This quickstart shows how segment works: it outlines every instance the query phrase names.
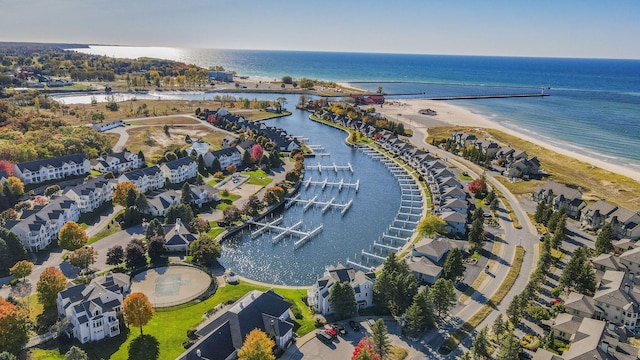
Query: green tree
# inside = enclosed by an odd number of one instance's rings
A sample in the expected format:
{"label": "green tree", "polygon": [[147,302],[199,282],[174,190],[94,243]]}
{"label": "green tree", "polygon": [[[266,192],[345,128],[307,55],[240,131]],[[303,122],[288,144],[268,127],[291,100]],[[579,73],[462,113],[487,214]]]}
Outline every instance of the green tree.
{"label": "green tree", "polygon": [[147,324],[150,321],[154,314],[154,310],[146,295],[140,292],[129,294],[124,300],[122,306],[122,311],[126,323],[132,326],[136,326],[140,328],[140,335],[143,335],[143,326]]}
{"label": "green tree", "polygon": [[232,224],[240,220],[242,216],[241,212],[238,208],[233,205],[226,207],[223,211],[223,221],[228,224]]}
{"label": "green tree", "polygon": [[446,222],[440,218],[434,215],[428,215],[418,223],[416,230],[421,237],[425,236],[432,237],[438,234],[446,234]]}
{"label": "green tree", "polygon": [[484,238],[484,224],[482,219],[477,219],[472,221],[472,226],[468,234],[468,240],[470,247],[471,251],[476,251],[481,250]]}
{"label": "green tree", "polygon": [[152,263],[156,264],[160,263],[162,259],[168,252],[168,250],[165,244],[164,238],[160,236],[155,236],[148,240],[147,247],[147,252]]}
{"label": "green tree", "polygon": [[195,217],[191,222],[189,225],[190,230],[194,233],[198,234],[201,233],[205,233],[211,230],[211,226],[209,222],[199,217]]}
{"label": "green tree", "polygon": [[202,233],[197,240],[193,241],[190,245],[190,253],[194,262],[197,264],[208,267],[214,265],[220,256],[221,254],[221,247],[218,241],[213,239],[205,233]]}
{"label": "green tree", "polygon": [[125,263],[128,269],[131,270],[142,267],[146,266],[147,264],[146,252],[144,246],[139,241],[131,240],[125,250]]}
{"label": "green tree", "polygon": [[433,306],[434,311],[441,317],[454,307],[457,302],[457,298],[455,293],[455,289],[453,283],[449,280],[443,278],[439,278],[434,284],[431,289],[429,293],[431,302]]}
{"label": "green tree", "polygon": [[182,187],[181,193],[181,197],[180,202],[183,204],[191,204],[194,200],[189,183],[185,182]]}
{"label": "green tree", "polygon": [[58,243],[60,247],[66,250],[73,251],[82,247],[87,244],[88,238],[83,228],[74,221],[69,221],[63,225],[58,235]]}
{"label": "green tree", "polygon": [[502,336],[507,328],[507,324],[505,324],[502,314],[499,314],[497,318],[495,319],[493,324],[492,329],[493,332],[496,337],[496,341],[500,342],[502,338]]}
{"label": "green tree", "polygon": [[517,294],[513,298],[506,311],[506,315],[513,326],[517,326],[518,325],[523,314],[523,309],[521,305],[521,298],[519,294]]}
{"label": "green tree", "polygon": [[546,204],[542,201],[541,201],[537,204],[534,216],[535,223],[536,222],[540,224],[545,224],[547,221],[547,208]]}
{"label": "green tree", "polygon": [[575,249],[569,261],[565,267],[560,277],[559,282],[561,286],[571,288],[575,288],[580,281],[580,277],[583,272],[583,268],[587,258],[587,249],[584,247],[580,247]]}
{"label": "green tree", "polygon": [[252,195],[250,196],[249,196],[248,200],[243,209],[243,213],[251,217],[257,215],[262,208],[264,204],[260,201],[256,195]]}
{"label": "green tree", "polygon": [[474,359],[480,360],[481,359],[486,359],[490,357],[489,350],[489,341],[487,337],[487,328],[485,327],[479,331],[475,337],[472,348],[470,350],[474,357]]}
{"label": "green tree", "polygon": [[0,226],[0,254],[3,254],[0,257],[0,276],[5,276],[9,274],[9,268],[13,266],[18,261],[27,259],[27,252],[22,242],[15,233]]}
{"label": "green tree", "polygon": [[597,237],[595,244],[596,253],[598,254],[609,253],[613,251],[613,247],[612,243],[613,237],[613,233],[611,223],[607,222],[602,227]]}
{"label": "green tree", "polygon": [[275,345],[274,341],[270,338],[262,331],[258,329],[253,329],[247,336],[242,346],[238,352],[238,360],[275,360],[275,356],[273,355],[272,350]]}
{"label": "green tree", "polygon": [[504,338],[501,342],[501,346],[499,350],[497,355],[496,360],[505,360],[518,359],[520,355],[521,351],[521,346],[518,340],[512,332],[509,332]]}
{"label": "green tree", "polygon": [[2,351],[4,352],[0,352],[0,360],[17,360],[16,356],[6,351]]}
{"label": "green tree", "polygon": [[55,267],[47,267],[41,274],[38,282],[36,286],[38,301],[46,308],[48,308],[56,306],[57,294],[66,288],[67,283],[67,279],[59,269]]}
{"label": "green tree", "polygon": [[424,330],[423,325],[426,320],[426,315],[423,309],[414,301],[407,309],[405,313],[405,325],[410,335],[417,335]]}
{"label": "green tree", "polygon": [[391,344],[391,340],[389,337],[388,330],[385,324],[383,319],[378,319],[374,324],[371,329],[371,338],[373,347],[376,353],[383,359],[387,358],[390,352]]}
{"label": "green tree", "polygon": [[72,346],[68,352],[64,355],[64,360],[88,360],[88,355],[81,349],[75,346]]}
{"label": "green tree", "polygon": [[217,157],[214,157],[211,167],[211,173],[215,173],[223,171],[222,170],[221,165]]}
{"label": "green tree", "polygon": [[591,265],[587,260],[582,265],[578,278],[576,280],[575,287],[576,291],[582,294],[586,295],[591,296],[595,293],[596,285],[596,281],[595,272]]}
{"label": "green tree", "polygon": [[25,280],[25,278],[31,274],[33,267],[33,263],[30,262],[26,260],[22,260],[18,262],[14,265],[14,266],[10,268],[10,274],[16,278],[18,279],[22,279],[23,283]]}
{"label": "green tree", "polygon": [[463,261],[462,253],[459,248],[455,247],[448,252],[443,268],[443,277],[450,280],[455,281],[457,277],[462,275],[465,271],[465,267]]}
{"label": "green tree", "polygon": [[356,314],[357,308],[357,304],[355,298],[355,293],[349,282],[336,282],[331,288],[329,296],[329,300],[331,303],[338,319],[343,319],[348,318]]}
{"label": "green tree", "polygon": [[131,207],[135,206],[137,197],[138,197],[138,191],[134,188],[132,187],[127,189],[126,200],[126,207]]}
{"label": "green tree", "polygon": [[160,222],[156,217],[149,222],[145,231],[145,237],[146,239],[150,239],[155,236],[160,236],[164,237],[165,233],[164,228]]}
{"label": "green tree", "polygon": [[165,224],[172,224],[176,223],[178,217],[183,223],[188,224],[193,220],[194,216],[193,211],[190,205],[184,204],[183,203],[176,205],[171,205],[167,210],[165,217]]}
{"label": "green tree", "polygon": [[393,316],[400,316],[411,303],[415,295],[418,291],[418,283],[415,277],[410,270],[406,262],[396,257],[395,253],[391,253],[385,261],[382,269],[374,284],[374,300],[377,305],[389,310]]}

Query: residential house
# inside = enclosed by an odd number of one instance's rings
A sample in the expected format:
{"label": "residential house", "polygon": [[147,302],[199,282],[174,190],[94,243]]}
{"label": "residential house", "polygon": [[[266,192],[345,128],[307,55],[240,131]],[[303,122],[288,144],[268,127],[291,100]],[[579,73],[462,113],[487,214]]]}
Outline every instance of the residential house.
{"label": "residential house", "polygon": [[624,266],[628,272],[636,276],[640,277],[640,247],[635,247],[631,249],[624,252],[619,256],[619,260],[620,264]]}
{"label": "residential house", "polygon": [[579,217],[581,209],[585,207],[586,205],[582,198],[581,191],[553,181],[549,181],[535,190],[532,195],[533,200],[537,202],[541,201],[548,205],[551,205],[554,210],[558,210],[564,206],[567,215],[572,218],[576,219]]}
{"label": "residential house", "polygon": [[457,212],[452,211],[448,211],[439,214],[439,217],[446,222],[447,232],[453,234],[462,234],[466,233],[466,227],[467,217],[464,215]]}
{"label": "residential house", "polygon": [[627,269],[621,264],[620,260],[617,256],[610,254],[605,253],[598,256],[590,260],[593,265],[597,271],[601,271],[604,272],[608,270],[612,270],[616,271],[619,270],[623,271]]}
{"label": "residential house", "polygon": [[442,274],[442,267],[446,255],[451,247],[448,239],[441,237],[435,238],[426,238],[422,240],[413,247],[411,256],[406,259],[408,266],[416,278],[421,281],[429,284],[433,284],[439,279]]}
{"label": "residential house", "polygon": [[109,180],[102,177],[98,177],[89,180],[82,184],[71,188],[65,191],[64,195],[76,202],[77,207],[81,213],[85,213],[93,211],[105,203],[112,200],[113,189],[114,189],[117,182],[114,180]]}
{"label": "residential house", "polygon": [[503,175],[510,178],[522,178],[527,179],[534,175],[538,174],[540,167],[540,163],[536,156],[530,159],[519,159],[513,162],[507,163]]}
{"label": "residential house", "polygon": [[233,73],[222,71],[210,71],[209,70],[208,75],[210,81],[233,82],[233,77],[234,77]]}
{"label": "residential house", "polygon": [[585,295],[575,292],[571,292],[565,301],[564,305],[568,313],[582,318],[594,318],[598,319],[602,318],[602,314],[601,310],[596,307],[593,297]]}
{"label": "residential house", "polygon": [[484,139],[486,140],[476,140],[475,145],[476,148],[482,152],[487,158],[487,159],[491,159],[495,158],[496,155],[500,149],[500,146],[496,143],[492,141],[488,140]]}
{"label": "residential house", "polygon": [[468,212],[469,204],[466,200],[461,200],[454,198],[452,198],[440,203],[439,212],[444,212],[453,211],[461,214],[466,216]]}
{"label": "residential house", "polygon": [[226,135],[222,140],[222,148],[224,149],[236,146],[234,145],[238,143],[238,139],[235,137],[230,135]]}
{"label": "residential house", "polygon": [[209,202],[214,201],[220,201],[221,199],[218,194],[217,190],[212,187],[213,186],[206,184],[201,185],[190,185],[190,190],[192,194],[193,199],[193,203],[200,207]]}
{"label": "residential house", "polygon": [[570,341],[573,336],[577,333],[580,326],[582,322],[582,318],[568,313],[559,313],[553,321],[550,327],[554,332],[555,336],[565,341]]}
{"label": "residential house", "polygon": [[592,230],[597,230],[601,228],[605,221],[618,207],[601,199],[601,200],[586,206],[581,210],[580,221],[583,227]]}
{"label": "residential house", "polygon": [[375,272],[366,273],[349,267],[339,265],[335,267],[331,266],[327,267],[324,276],[316,281],[316,283],[307,291],[309,305],[315,308],[316,312],[325,315],[332,314],[334,310],[329,298],[331,287],[338,282],[346,282],[350,284],[354,290],[356,303],[359,309],[364,309],[373,305],[373,286],[375,279]]}
{"label": "residential house", "polygon": [[164,163],[159,166],[161,170],[169,182],[174,184],[183,182],[197,175],[198,168],[197,164],[194,160],[189,157],[184,157],[176,160]]}
{"label": "residential house", "polygon": [[477,141],[477,137],[473,134],[468,133],[464,132],[456,132],[451,134],[451,140],[455,142],[458,146],[462,147],[466,147],[473,144]]}
{"label": "residential house", "polygon": [[187,226],[184,225],[178,217],[175,224],[165,226],[165,236],[164,238],[166,247],[169,252],[188,252],[190,243],[197,239],[195,235],[191,233]]}
{"label": "residential house", "polygon": [[102,123],[96,123],[91,125],[92,128],[99,132],[104,132],[121,126],[125,126],[124,121],[122,120],[115,120],[110,122]]}
{"label": "residential house", "polygon": [[426,257],[415,257],[407,257],[405,260],[409,268],[415,277],[420,281],[429,284],[433,284],[441,277],[442,273],[442,267],[435,264]]}
{"label": "residential house", "polygon": [[152,191],[147,197],[148,208],[142,210],[142,212],[157,217],[165,215],[170,206],[177,205],[180,203],[181,196],[177,191],[173,190],[169,190],[165,191]]}
{"label": "residential house", "polygon": [[611,224],[614,235],[619,238],[629,238],[632,240],[640,239],[640,214],[623,208],[619,208],[610,214],[606,221]]}
{"label": "residential house", "polygon": [[14,165],[14,172],[15,176],[21,179],[24,184],[40,183],[51,180],[62,179],[72,176],[78,176],[85,175],[90,173],[90,164],[83,153],[76,154],[21,163]]}
{"label": "residential house", "polygon": [[105,275],[95,278],[88,284],[81,284],[70,287],[58,293],[57,298],[57,307],[59,316],[69,321],[68,333],[83,343],[98,341],[108,337],[113,337],[120,334],[120,324],[117,316],[121,309],[124,295],[129,292],[130,283],[129,276],[122,274],[114,274],[110,272]]}
{"label": "residential house", "polygon": [[107,172],[112,172],[116,174],[123,172],[121,171],[138,169],[144,165],[143,159],[139,158],[138,154],[125,150],[120,152],[102,156],[98,158],[91,160],[91,169],[104,173]]}
{"label": "residential house", "polygon": [[617,325],[623,325],[631,330],[636,328],[640,311],[639,305],[640,299],[640,288],[635,287],[633,283],[634,274],[626,274],[622,271],[613,271],[609,270],[605,272],[600,284],[593,297],[596,307],[602,311],[602,318]]}
{"label": "residential house", "polygon": [[27,250],[32,252],[36,252],[44,249],[57,239],[58,234],[63,225],[69,221],[78,221],[80,216],[80,212],[75,202],[66,196],[60,196],[56,197],[52,197],[50,202],[46,205],[23,211],[20,219],[7,221],[5,227],[15,233],[22,242]]}
{"label": "residential house", "polygon": [[195,151],[196,157],[200,156],[204,156],[203,157],[208,153],[209,153],[210,148],[211,148],[209,144],[205,142],[198,141],[196,142],[195,142],[185,150],[188,155],[191,156]]}
{"label": "residential house", "polygon": [[272,290],[264,292],[253,290],[234,303],[229,309],[207,321],[195,334],[201,337],[196,343],[179,356],[176,360],[200,360],[204,359],[217,360],[235,359],[247,336],[252,330],[257,329],[271,335],[275,343],[279,348],[286,349],[292,341],[293,335],[293,326],[290,313],[291,304]]}
{"label": "residential house", "polygon": [[211,152],[205,155],[204,159],[207,167],[212,167],[213,159],[216,158],[220,164],[222,170],[226,169],[228,166],[233,165],[237,168],[242,165],[242,158],[241,153],[237,147],[231,147]]}
{"label": "residential house", "polygon": [[124,173],[118,177],[118,183],[125,182],[131,182],[137,187],[140,192],[145,193],[151,190],[155,190],[164,187],[165,183],[165,176],[157,165],[151,167],[143,168]]}

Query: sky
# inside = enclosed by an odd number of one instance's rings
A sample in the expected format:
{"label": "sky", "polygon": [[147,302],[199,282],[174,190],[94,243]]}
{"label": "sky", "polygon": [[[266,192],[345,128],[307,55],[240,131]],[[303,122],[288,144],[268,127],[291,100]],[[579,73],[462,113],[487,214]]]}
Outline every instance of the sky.
{"label": "sky", "polygon": [[173,47],[226,49],[289,50],[511,56],[615,58],[640,59],[640,0],[603,1],[581,0],[496,1],[482,0],[433,1],[429,0],[321,0],[54,0],[0,0],[0,41],[40,42]]}

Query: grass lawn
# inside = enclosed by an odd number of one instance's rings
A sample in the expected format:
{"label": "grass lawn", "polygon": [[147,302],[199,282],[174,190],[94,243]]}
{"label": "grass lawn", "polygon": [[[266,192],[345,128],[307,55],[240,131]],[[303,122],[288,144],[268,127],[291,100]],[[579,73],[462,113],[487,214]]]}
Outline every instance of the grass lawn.
{"label": "grass lawn", "polygon": [[215,186],[217,184],[221,181],[222,181],[222,179],[214,178],[214,179],[207,181],[207,184],[211,186]]}
{"label": "grass lawn", "polygon": [[90,175],[94,176],[98,176],[102,175],[102,173],[96,170],[92,169],[90,172]]}
{"label": "grass lawn", "polygon": [[[110,222],[97,233],[89,238],[87,244],[91,244],[117,232],[122,230],[118,222],[114,220],[112,225],[111,222]],[[121,210],[114,218],[121,214],[125,210]]]}
{"label": "grass lawn", "polygon": [[390,353],[388,357],[389,360],[401,360],[406,358],[408,354],[407,350],[401,347],[395,346],[391,346],[390,351]]}
{"label": "grass lawn", "polygon": [[462,180],[465,180],[470,181],[474,179],[471,176],[462,174],[463,173],[461,173],[457,175],[458,178]]}
{"label": "grass lawn", "polygon": [[218,227],[217,222],[213,221],[214,222],[210,222],[211,230],[207,232],[207,235],[214,239],[223,232],[225,231],[225,228],[221,227]]}
{"label": "grass lawn", "polygon": [[243,117],[249,121],[259,121],[269,119],[291,115],[291,112],[287,111],[284,111],[280,114],[268,112],[264,110],[251,110],[247,111],[238,111],[237,114]]}
{"label": "grass lawn", "polygon": [[[174,359],[184,351],[182,343],[186,338],[187,330],[196,326],[203,321],[203,317],[206,312],[221,303],[237,300],[251,290],[267,290],[269,288],[240,281],[239,285],[229,285],[219,288],[215,295],[205,301],[195,304],[191,303],[165,309],[158,309],[152,319],[143,329],[144,333],[155,337],[160,345],[160,359]],[[123,336],[95,343],[80,346],[89,354],[90,358],[101,358],[120,359],[124,360],[128,358],[128,346],[139,334],[139,328],[131,328],[125,340]],[[314,321],[309,310],[306,305],[302,303],[301,297],[306,294],[306,290],[276,289],[274,290],[285,297],[297,307],[303,315],[304,319],[294,321],[299,324],[297,335],[304,335],[314,329]],[[31,359],[62,359],[63,355],[57,349],[51,350],[36,349],[31,352]]]}
{"label": "grass lawn", "polygon": [[258,170],[246,172],[242,172],[242,174],[247,175],[251,176],[250,177],[247,181],[248,184],[263,186],[267,185],[273,181],[262,169],[258,169]]}

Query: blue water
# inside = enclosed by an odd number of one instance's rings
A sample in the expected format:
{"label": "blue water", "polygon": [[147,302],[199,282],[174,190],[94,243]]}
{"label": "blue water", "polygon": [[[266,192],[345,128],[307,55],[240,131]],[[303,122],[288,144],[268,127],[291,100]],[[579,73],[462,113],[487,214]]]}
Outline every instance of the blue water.
{"label": "blue water", "polygon": [[191,49],[97,46],[79,51],[119,57],[132,57],[151,56],[181,61],[206,67],[220,65],[241,75],[258,76],[277,80],[286,75],[333,81],[360,82],[356,86],[372,90],[381,85],[386,93],[423,93],[425,97],[453,95],[491,94],[521,92],[540,92],[543,87],[552,96],[544,98],[524,98],[458,101],[453,104],[464,106],[506,126],[540,137],[556,145],[607,161],[640,169],[640,60],[536,58],[348,53]]}

